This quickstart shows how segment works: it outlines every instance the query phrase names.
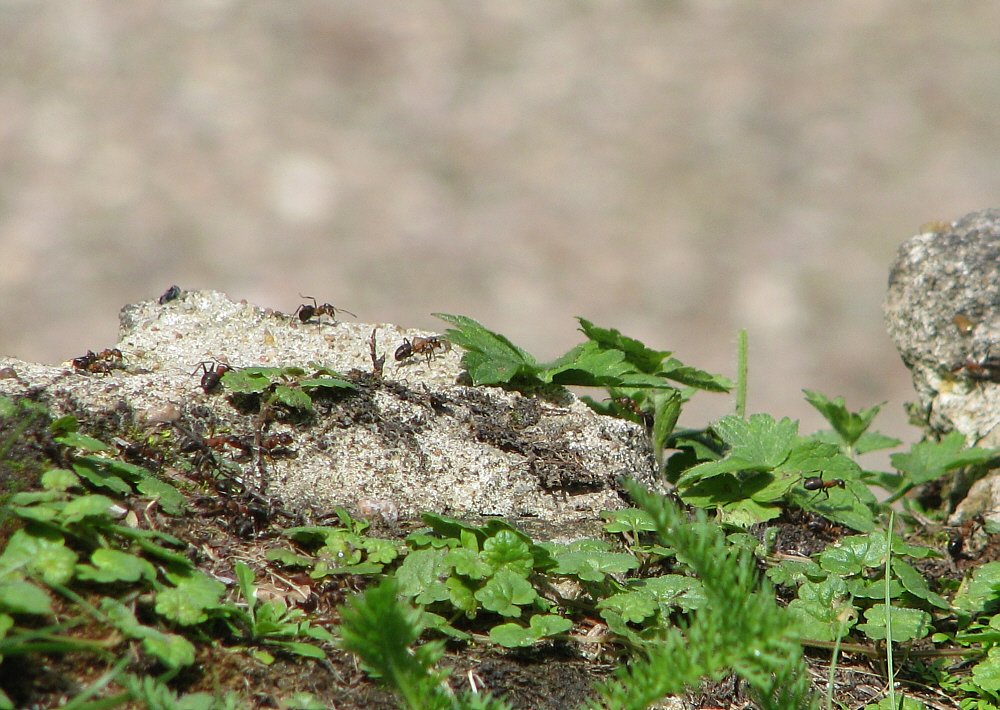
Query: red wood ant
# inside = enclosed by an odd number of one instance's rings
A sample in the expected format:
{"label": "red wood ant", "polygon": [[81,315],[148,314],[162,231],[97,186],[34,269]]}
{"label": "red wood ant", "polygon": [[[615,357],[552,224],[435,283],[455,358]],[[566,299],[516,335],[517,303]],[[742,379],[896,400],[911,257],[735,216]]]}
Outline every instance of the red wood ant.
{"label": "red wood ant", "polygon": [[404,338],[403,344],[398,347],[394,355],[396,361],[400,361],[418,354],[425,355],[428,362],[436,354],[450,351],[451,345],[449,341],[440,336],[432,336],[426,338],[420,337],[416,337],[412,342],[408,339]]}
{"label": "red wood ant", "polygon": [[633,399],[627,396],[620,396],[611,400],[621,411],[633,414],[641,420],[643,424],[648,430],[652,429],[654,421],[654,414],[641,408]]}
{"label": "red wood ant", "polygon": [[[191,375],[197,374],[201,370],[203,374],[200,381],[200,385],[206,394],[210,393],[218,388],[225,373],[232,371],[232,367],[225,363],[220,362],[212,363],[212,361],[202,361]],[[208,367],[211,363],[212,367]]]}
{"label": "red wood ant", "polygon": [[1000,383],[1000,358],[993,356],[986,356],[980,361],[970,360],[966,362],[955,365],[952,369],[952,373],[958,373],[964,370],[967,377],[974,381],[980,382],[987,381],[996,383]]}
{"label": "red wood ant", "polygon": [[947,544],[946,548],[950,556],[956,560],[964,557],[964,546],[966,538],[971,534],[975,525],[983,525],[984,521],[983,515],[977,514],[964,521],[960,530],[951,536]]}
{"label": "red wood ant", "polygon": [[300,295],[301,298],[313,300],[313,304],[300,304],[294,314],[299,318],[302,323],[305,323],[314,317],[320,318],[324,315],[328,315],[336,322],[337,311],[347,313],[352,316],[357,317],[356,315],[345,309],[338,309],[328,303],[318,304],[315,298],[311,296],[304,296]]}
{"label": "red wood ant", "polygon": [[112,349],[106,349],[96,354],[89,349],[85,355],[73,359],[72,364],[77,369],[92,373],[108,374],[115,369],[123,369],[123,355],[119,349],[116,348]]}
{"label": "red wood ant", "polygon": [[836,479],[824,480],[821,475],[805,477],[802,484],[804,489],[808,491],[817,491],[816,495],[810,500],[811,504],[821,493],[825,495],[825,499],[829,498],[829,490],[836,487],[846,490],[846,483],[844,479]]}

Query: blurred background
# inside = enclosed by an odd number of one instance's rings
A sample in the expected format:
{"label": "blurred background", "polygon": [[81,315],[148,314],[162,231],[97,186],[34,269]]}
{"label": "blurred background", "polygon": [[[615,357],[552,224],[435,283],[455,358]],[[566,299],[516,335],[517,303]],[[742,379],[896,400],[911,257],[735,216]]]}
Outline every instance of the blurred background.
{"label": "blurred background", "polygon": [[[919,433],[904,423],[903,402],[912,397],[909,377],[885,332],[880,308],[896,249],[923,224],[1000,204],[1000,58],[996,43],[1000,4],[994,2],[655,0],[412,0],[392,3],[367,0],[0,0],[0,354],[54,364],[117,342],[117,312],[124,304],[157,297],[170,286],[211,290],[291,313],[307,294],[358,314],[358,321],[442,330],[434,310],[471,316],[545,360],[580,341],[573,316],[580,315],[677,354],[686,363],[734,377],[736,331],[743,326],[750,336],[750,410],[800,418],[809,433],[822,421],[801,397],[803,387],[845,397],[853,410],[887,400],[880,429],[911,442]],[[732,396],[698,395],[681,421],[695,426],[733,410]]]}

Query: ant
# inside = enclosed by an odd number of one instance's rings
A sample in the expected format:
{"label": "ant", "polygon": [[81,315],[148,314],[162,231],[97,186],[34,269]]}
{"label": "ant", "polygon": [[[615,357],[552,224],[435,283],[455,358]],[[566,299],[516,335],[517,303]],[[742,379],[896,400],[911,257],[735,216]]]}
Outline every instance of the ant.
{"label": "ant", "polygon": [[983,382],[987,381],[996,383],[1000,383],[1000,358],[993,356],[986,356],[981,361],[969,360],[967,362],[958,364],[951,368],[952,373],[957,373],[964,370],[969,379],[978,382]]}
{"label": "ant", "polygon": [[416,336],[412,342],[408,339],[404,338],[403,344],[399,346],[395,352],[394,357],[397,362],[410,357],[420,354],[425,355],[428,362],[435,355],[439,352],[443,353],[450,350],[451,346],[449,341],[440,336],[433,336],[425,338]]}
{"label": "ant", "polygon": [[825,499],[829,498],[830,489],[837,488],[846,489],[846,483],[844,479],[836,479],[824,480],[821,475],[805,477],[802,484],[805,491],[817,491],[816,495],[810,500],[811,504],[821,493],[825,495]]}
{"label": "ant", "polygon": [[161,306],[180,297],[182,291],[177,285],[173,285],[159,297],[158,302]]}
{"label": "ant", "polygon": [[300,294],[301,298],[313,300],[313,305],[301,304],[297,309],[293,315],[298,316],[301,322],[305,323],[314,317],[320,318],[324,315],[329,315],[336,323],[336,315],[338,311],[346,313],[352,316],[357,317],[356,315],[345,309],[338,309],[328,303],[319,305],[314,297],[310,296],[304,296]]}
{"label": "ant", "polygon": [[653,413],[643,409],[631,398],[627,396],[622,396],[611,399],[621,412],[626,412],[633,414],[641,420],[643,424],[649,431],[653,428],[654,418]]}
{"label": "ant", "polygon": [[92,373],[108,374],[115,369],[123,369],[123,355],[119,349],[116,348],[112,349],[106,349],[98,353],[88,350],[85,355],[73,359],[72,364],[77,369]]}
{"label": "ant", "polygon": [[983,515],[977,514],[964,521],[959,531],[951,536],[947,544],[946,548],[950,556],[956,560],[966,556],[963,554],[965,540],[972,532],[974,525],[983,525],[984,521]]}
{"label": "ant", "polygon": [[[198,374],[200,368],[203,374],[200,381],[200,385],[206,394],[210,393],[219,387],[224,374],[233,370],[228,364],[216,361],[214,364],[210,361],[202,361],[198,366],[195,371],[191,373],[192,376]],[[207,367],[211,364],[211,368]]]}

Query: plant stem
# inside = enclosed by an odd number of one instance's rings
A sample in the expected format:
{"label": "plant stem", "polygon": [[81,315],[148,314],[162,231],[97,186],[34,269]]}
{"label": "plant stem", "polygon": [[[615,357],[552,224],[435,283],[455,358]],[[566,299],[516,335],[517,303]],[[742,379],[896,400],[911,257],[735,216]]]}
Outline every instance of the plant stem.
{"label": "plant stem", "polygon": [[736,415],[742,418],[746,418],[747,376],[748,378],[748,342],[746,329],[740,329],[738,333],[737,372]]}

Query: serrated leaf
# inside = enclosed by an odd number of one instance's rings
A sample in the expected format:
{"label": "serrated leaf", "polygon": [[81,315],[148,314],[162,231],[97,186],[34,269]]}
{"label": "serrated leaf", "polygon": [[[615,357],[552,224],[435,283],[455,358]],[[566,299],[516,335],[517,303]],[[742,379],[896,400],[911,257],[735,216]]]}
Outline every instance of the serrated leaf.
{"label": "serrated leaf", "polygon": [[672,354],[668,351],[658,351],[650,349],[638,340],[625,336],[615,329],[605,329],[594,326],[592,322],[580,317],[576,317],[580,324],[580,329],[591,341],[605,349],[620,351],[628,363],[637,370],[649,374],[656,374],[660,371],[663,360]]}
{"label": "serrated leaf", "polygon": [[532,585],[524,577],[509,569],[504,568],[500,570],[490,578],[486,585],[475,593],[475,598],[482,604],[485,609],[507,616],[515,617],[521,615],[521,606],[532,603],[537,595]]}
{"label": "serrated leaf", "polygon": [[735,386],[732,380],[720,375],[712,374],[696,368],[684,365],[678,360],[671,358],[663,366],[658,374],[662,377],[672,380],[686,386],[707,391],[723,393],[731,391]]}
{"label": "serrated leaf", "polygon": [[399,555],[399,551],[394,541],[377,538],[362,537],[361,541],[361,545],[365,551],[367,561],[374,563],[384,564],[395,560]]}
{"label": "serrated leaf", "polygon": [[509,623],[496,626],[490,630],[490,641],[508,648],[529,647],[542,638],[559,634],[569,630],[573,626],[571,621],[557,615],[547,615],[537,614],[531,617],[530,625],[526,628],[516,623]]}
{"label": "serrated leaf", "polygon": [[986,658],[974,666],[972,670],[972,677],[976,686],[985,690],[995,693],[1000,692],[1000,647],[995,646],[989,649],[989,650]]}
{"label": "serrated leaf", "polygon": [[[923,638],[927,635],[930,629],[931,615],[925,611],[909,608],[889,607],[889,616],[891,623],[891,641],[897,643]],[[862,631],[870,638],[874,640],[887,639],[886,624],[887,619],[886,610],[886,605],[883,603],[874,605],[863,613],[867,622],[857,625],[858,630]]]}
{"label": "serrated leaf", "polygon": [[449,551],[444,560],[446,564],[452,565],[456,573],[474,579],[484,579],[494,572],[493,568],[482,559],[479,553],[466,548],[456,548]]}
{"label": "serrated leaf", "polygon": [[569,353],[553,363],[546,365],[539,375],[542,382],[550,382],[567,386],[592,386],[615,387],[623,383],[622,376],[632,370],[632,365],[625,362],[625,354],[618,350],[604,350],[597,343],[587,342],[572,349]]}
{"label": "serrated leaf", "polygon": [[730,414],[712,424],[712,429],[731,447],[727,456],[749,462],[748,468],[757,468],[761,470],[773,469],[785,461],[788,457],[796,440],[798,431],[798,422],[786,418],[776,421],[768,414],[754,414],[747,420]]}
{"label": "serrated leaf", "polygon": [[77,558],[76,553],[65,547],[63,538],[58,533],[38,530],[36,534],[29,534],[25,529],[15,531],[9,540],[0,558],[0,574],[21,569],[32,576],[40,576],[46,584],[65,584],[72,579]]}
{"label": "serrated leaf", "polygon": [[106,583],[118,581],[135,582],[142,578],[152,581],[156,579],[156,571],[152,564],[142,558],[117,550],[100,548],[91,555],[92,566],[78,565],[76,569],[77,577],[84,580]]}
{"label": "serrated leaf", "polygon": [[966,440],[960,432],[952,431],[939,442],[925,441],[913,445],[909,453],[891,454],[890,459],[893,466],[905,474],[913,484],[918,485],[931,481],[954,469],[985,462],[997,455],[997,450],[974,447],[965,449]]}
{"label": "serrated leaf", "polygon": [[463,363],[474,383],[478,385],[492,385],[506,383],[519,376],[535,376],[540,371],[534,358],[529,354],[509,341],[506,337],[488,330],[476,321],[466,317],[435,313],[434,316],[458,326],[458,329],[447,329],[446,334],[449,341],[468,350],[463,357]]}
{"label": "serrated leaf", "polygon": [[190,665],[195,662],[195,648],[193,644],[181,635],[149,629],[156,632],[143,637],[143,648],[146,653],[157,658],[167,668],[175,669]]}
{"label": "serrated leaf", "polygon": [[980,566],[973,570],[971,577],[965,580],[951,603],[959,611],[969,615],[996,611],[1000,605],[1000,562],[992,561]]}
{"label": "serrated leaf", "polygon": [[862,455],[873,451],[899,447],[903,442],[899,439],[885,435],[877,431],[873,432],[865,432],[857,441],[854,446],[856,453]]}
{"label": "serrated leaf", "polygon": [[822,414],[827,421],[831,424],[845,446],[853,447],[859,439],[866,431],[874,418],[886,402],[884,402],[857,413],[849,412],[846,408],[844,399],[840,396],[831,401],[824,395],[814,391],[804,390],[808,402]]}

